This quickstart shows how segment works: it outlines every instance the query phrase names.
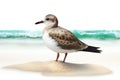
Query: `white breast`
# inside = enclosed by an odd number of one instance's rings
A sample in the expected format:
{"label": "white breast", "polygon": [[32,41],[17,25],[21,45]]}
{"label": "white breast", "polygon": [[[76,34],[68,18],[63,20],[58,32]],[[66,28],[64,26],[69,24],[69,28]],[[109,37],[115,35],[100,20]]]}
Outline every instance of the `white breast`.
{"label": "white breast", "polygon": [[69,50],[61,49],[61,47],[56,45],[58,45],[58,44],[55,40],[51,38],[47,32],[45,31],[43,35],[43,39],[46,46],[52,50],[56,52],[62,53],[71,52],[75,52],[75,50]]}

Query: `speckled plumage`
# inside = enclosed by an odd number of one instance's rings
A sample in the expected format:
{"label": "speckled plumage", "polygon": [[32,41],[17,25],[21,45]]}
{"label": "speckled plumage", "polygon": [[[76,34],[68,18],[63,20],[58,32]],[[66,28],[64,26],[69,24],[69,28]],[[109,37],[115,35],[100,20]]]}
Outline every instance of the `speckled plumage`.
{"label": "speckled plumage", "polygon": [[75,51],[80,50],[81,50],[87,47],[87,45],[76,38],[76,36],[74,35],[69,31],[65,29],[60,27],[55,27],[57,28],[53,28],[49,30],[49,36],[53,38],[51,39],[53,39],[59,44],[57,45],[63,49],[72,50],[77,50]]}

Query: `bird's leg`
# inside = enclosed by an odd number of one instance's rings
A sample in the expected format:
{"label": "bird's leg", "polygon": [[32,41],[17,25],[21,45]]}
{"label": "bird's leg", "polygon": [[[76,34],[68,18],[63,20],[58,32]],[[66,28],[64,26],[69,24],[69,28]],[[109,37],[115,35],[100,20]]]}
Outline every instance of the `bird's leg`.
{"label": "bird's leg", "polygon": [[59,55],[59,53],[57,53],[56,61],[58,61]]}
{"label": "bird's leg", "polygon": [[65,62],[67,55],[67,53],[65,53],[65,56],[63,62]]}

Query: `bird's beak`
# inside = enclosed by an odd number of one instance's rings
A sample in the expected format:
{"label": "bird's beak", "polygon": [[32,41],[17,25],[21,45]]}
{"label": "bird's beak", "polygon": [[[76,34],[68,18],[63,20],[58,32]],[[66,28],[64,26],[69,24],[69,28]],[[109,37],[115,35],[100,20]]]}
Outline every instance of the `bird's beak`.
{"label": "bird's beak", "polygon": [[38,22],[34,23],[36,24],[45,23],[43,22],[45,21],[40,21]]}

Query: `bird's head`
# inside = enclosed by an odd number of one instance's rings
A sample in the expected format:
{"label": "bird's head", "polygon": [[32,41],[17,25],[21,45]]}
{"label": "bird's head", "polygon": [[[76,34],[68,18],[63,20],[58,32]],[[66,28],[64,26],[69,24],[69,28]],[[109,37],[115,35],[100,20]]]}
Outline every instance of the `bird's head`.
{"label": "bird's head", "polygon": [[44,20],[34,23],[36,24],[45,23],[46,26],[57,27],[58,25],[58,21],[56,16],[51,14],[47,14],[49,15],[46,15]]}

